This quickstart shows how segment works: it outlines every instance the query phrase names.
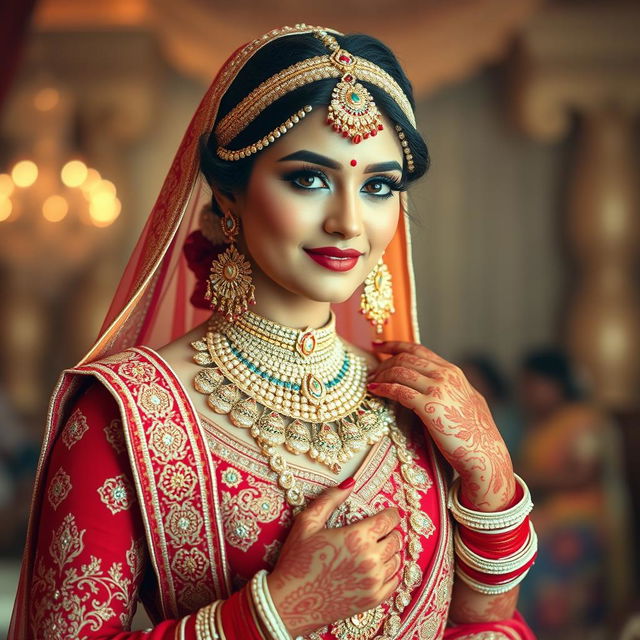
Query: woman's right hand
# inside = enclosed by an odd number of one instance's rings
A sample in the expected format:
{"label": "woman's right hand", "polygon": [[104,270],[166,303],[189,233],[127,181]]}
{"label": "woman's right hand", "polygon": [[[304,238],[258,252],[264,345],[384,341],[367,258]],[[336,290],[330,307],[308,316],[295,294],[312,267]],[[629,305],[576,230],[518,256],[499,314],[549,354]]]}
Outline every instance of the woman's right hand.
{"label": "woman's right hand", "polygon": [[348,496],[353,487],[353,481],[349,486],[329,488],[312,502],[309,507],[297,515],[274,568],[267,578],[268,587],[277,610],[289,633],[294,637],[315,631],[328,624],[373,608],[388,598],[399,585],[401,578],[400,568],[402,564],[403,534],[395,527],[401,522],[397,508],[387,508],[374,515],[340,528],[326,528],[326,522],[330,515]]}

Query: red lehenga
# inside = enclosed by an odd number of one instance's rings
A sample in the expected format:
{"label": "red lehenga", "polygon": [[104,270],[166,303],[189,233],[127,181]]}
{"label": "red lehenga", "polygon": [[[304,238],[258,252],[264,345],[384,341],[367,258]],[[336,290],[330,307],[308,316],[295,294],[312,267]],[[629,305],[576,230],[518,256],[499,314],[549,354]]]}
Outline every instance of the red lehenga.
{"label": "red lehenga", "polygon": [[[211,417],[197,414],[181,382],[155,349],[188,332],[209,315],[187,304],[195,282],[181,251],[186,237],[197,225],[197,213],[211,195],[198,173],[198,138],[211,130],[221,97],[245,61],[267,41],[309,29],[303,26],[277,30],[237,50],[222,68],[196,112],[118,288],[96,344],[77,366],[64,372],[51,400],[46,432],[36,478],[31,515],[9,640],[119,640],[123,639],[182,640],[195,638],[195,610],[240,589],[258,569],[273,567],[293,515],[264,457],[217,426]],[[519,617],[500,623],[465,625],[445,630],[453,580],[452,532],[445,502],[446,488],[439,462],[421,424],[415,424],[406,434],[417,465],[423,471],[421,501],[428,523],[422,534],[421,581],[403,612],[398,638],[532,638]],[[375,444],[358,470],[352,498],[331,516],[328,526],[338,526],[372,514],[387,506],[406,507],[400,486],[403,481],[395,451],[387,437]],[[385,329],[384,338],[418,341],[408,227],[403,216],[384,258],[394,278],[395,315]],[[339,334],[364,347],[370,334],[357,310],[357,294],[335,309]],[[335,483],[331,477],[290,465],[309,499]],[[155,626],[149,631],[128,631],[137,600],[141,600]],[[224,629],[228,639],[235,640],[233,629]],[[336,637],[328,631],[320,637]]]}

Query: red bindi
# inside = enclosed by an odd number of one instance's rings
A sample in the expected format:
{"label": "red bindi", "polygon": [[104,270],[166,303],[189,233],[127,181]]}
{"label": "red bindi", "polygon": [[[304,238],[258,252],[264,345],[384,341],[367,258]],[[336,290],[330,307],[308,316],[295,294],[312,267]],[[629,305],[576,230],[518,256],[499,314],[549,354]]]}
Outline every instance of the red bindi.
{"label": "red bindi", "polygon": [[350,162],[351,166],[355,167],[357,165],[357,161],[356,159],[352,159]]}

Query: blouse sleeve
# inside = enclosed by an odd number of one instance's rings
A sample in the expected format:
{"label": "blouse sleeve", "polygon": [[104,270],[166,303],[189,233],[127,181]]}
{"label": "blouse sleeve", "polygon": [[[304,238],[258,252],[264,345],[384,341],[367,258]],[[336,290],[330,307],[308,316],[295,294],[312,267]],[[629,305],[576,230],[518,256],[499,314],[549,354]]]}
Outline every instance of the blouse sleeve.
{"label": "blouse sleeve", "polygon": [[173,640],[195,637],[195,615],[181,620],[165,620],[149,631],[129,632],[144,572],[149,566],[143,527],[116,403],[104,386],[96,382],[80,397],[53,445],[47,470],[38,529],[29,605],[32,640],[96,640]]}

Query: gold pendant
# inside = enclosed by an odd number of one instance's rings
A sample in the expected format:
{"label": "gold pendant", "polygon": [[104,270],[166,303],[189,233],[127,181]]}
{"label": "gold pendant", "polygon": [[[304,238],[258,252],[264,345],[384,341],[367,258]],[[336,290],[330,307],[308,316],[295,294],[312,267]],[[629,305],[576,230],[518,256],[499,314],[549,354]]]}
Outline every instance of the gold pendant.
{"label": "gold pendant", "polygon": [[374,327],[377,334],[381,333],[384,325],[395,310],[393,302],[393,297],[391,275],[386,264],[381,257],[377,264],[364,281],[364,288],[361,297],[361,311]]}

